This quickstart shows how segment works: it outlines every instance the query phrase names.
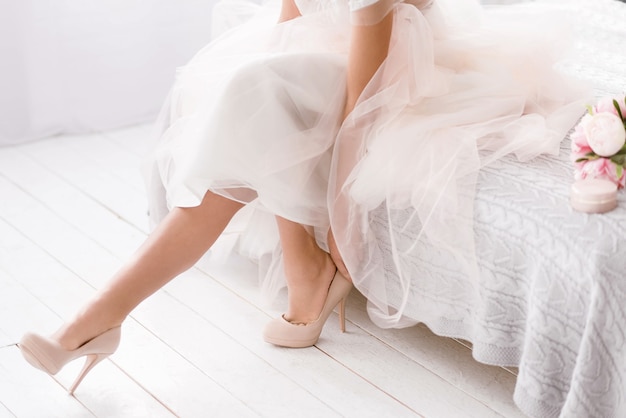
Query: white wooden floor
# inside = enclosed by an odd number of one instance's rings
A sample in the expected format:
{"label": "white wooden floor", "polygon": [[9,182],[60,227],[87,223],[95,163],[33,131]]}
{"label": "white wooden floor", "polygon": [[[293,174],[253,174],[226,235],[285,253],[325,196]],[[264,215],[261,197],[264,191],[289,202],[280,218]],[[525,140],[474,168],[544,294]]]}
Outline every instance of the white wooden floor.
{"label": "white wooden floor", "polygon": [[77,361],[52,378],[27,365],[14,344],[27,329],[49,334],[93,293],[147,235],[145,196],[138,168],[150,128],[143,126],[93,135],[59,137],[11,148],[0,148],[0,362],[0,417],[149,417],[172,416],[195,417],[467,417],[522,416],[511,400],[516,376],[507,370],[475,363],[469,350],[454,340],[437,337],[422,326],[401,330],[380,330],[370,322],[365,312],[365,299],[354,290],[349,300],[347,332],[340,334],[335,317],[330,319],[317,346],[298,350],[277,348],[263,342],[260,333],[265,322],[282,311],[283,306],[267,307],[262,303],[254,276],[254,267],[242,259],[215,266],[203,261],[141,305],[124,325],[122,343],[116,354],[93,369],[72,398],[64,392],[83,362]]}

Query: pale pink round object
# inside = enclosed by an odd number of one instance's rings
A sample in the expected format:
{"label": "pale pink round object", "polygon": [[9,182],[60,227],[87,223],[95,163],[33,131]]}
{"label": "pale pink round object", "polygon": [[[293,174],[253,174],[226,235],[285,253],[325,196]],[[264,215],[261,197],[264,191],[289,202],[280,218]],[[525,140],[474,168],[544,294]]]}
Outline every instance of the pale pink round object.
{"label": "pale pink round object", "polygon": [[613,182],[602,179],[587,179],[581,180],[574,183],[571,188],[570,202],[573,209],[580,212],[591,213],[602,213],[610,211],[617,207],[617,187]]}

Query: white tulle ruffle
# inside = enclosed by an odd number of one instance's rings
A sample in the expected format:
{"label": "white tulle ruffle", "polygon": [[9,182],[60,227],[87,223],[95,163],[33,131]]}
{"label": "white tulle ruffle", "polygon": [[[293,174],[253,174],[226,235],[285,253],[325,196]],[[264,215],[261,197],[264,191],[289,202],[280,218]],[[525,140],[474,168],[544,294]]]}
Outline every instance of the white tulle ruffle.
{"label": "white tulle ruffle", "polygon": [[[477,277],[473,229],[473,205],[477,171],[487,163],[512,152],[525,160],[542,153],[556,153],[561,140],[583,112],[586,93],[553,68],[567,38],[553,23],[558,20],[537,5],[482,10],[474,1],[447,0],[422,9],[403,3],[393,3],[394,26],[388,59],[373,78],[346,122],[341,122],[345,91],[345,72],[350,24],[347,3],[327,2],[325,8],[300,6],[304,16],[276,26],[278,4],[261,8],[253,18],[218,37],[180,71],[159,125],[162,129],[160,144],[146,166],[153,218],[157,222],[172,206],[196,206],[207,190],[250,204],[233,223],[241,237],[238,250],[261,260],[270,269],[262,275],[265,289],[272,295],[284,284],[273,214],[310,226],[322,246],[330,224],[356,287],[368,298],[370,316],[382,327],[400,327],[421,321],[404,315],[413,283],[426,280],[409,255],[423,245],[435,247],[450,260],[450,267],[467,273],[467,292],[476,289]],[[390,234],[394,257],[384,258],[377,246],[377,235]],[[386,210],[388,226],[372,226],[372,212]],[[219,13],[229,14],[224,4]],[[537,28],[553,28],[538,33]]]}

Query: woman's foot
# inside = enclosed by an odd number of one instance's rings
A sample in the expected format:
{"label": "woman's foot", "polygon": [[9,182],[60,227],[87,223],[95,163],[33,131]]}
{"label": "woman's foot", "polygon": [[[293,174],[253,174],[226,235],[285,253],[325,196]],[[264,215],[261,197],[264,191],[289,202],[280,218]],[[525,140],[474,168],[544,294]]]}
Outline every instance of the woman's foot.
{"label": "woman's foot", "polygon": [[106,287],[100,291],[75,315],[73,319],[65,323],[55,332],[48,339],[58,342],[59,346],[66,350],[73,350],[110,329],[121,326],[126,316],[125,314],[128,310],[125,306],[121,306],[120,302]]}
{"label": "woman's foot", "polygon": [[32,333],[28,333],[23,336],[18,346],[24,357],[31,365],[51,375],[55,375],[59,371],[68,363],[80,357],[86,357],[85,365],[68,391],[71,395],[85,376],[93,367],[116,351],[120,341],[120,327],[118,326],[101,333],[74,349],[64,349],[57,340]]}
{"label": "woman's foot", "polygon": [[305,324],[298,324],[288,321],[285,316],[272,320],[266,325],[263,335],[265,341],[272,344],[285,347],[296,348],[300,348],[309,347],[317,343],[324,325],[334,308],[339,304],[339,316],[341,331],[345,332],[345,301],[352,287],[352,283],[342,276],[340,272],[336,271],[333,278],[321,311],[316,319]]}
{"label": "woman's foot", "polygon": [[62,348],[69,351],[74,350],[83,345],[87,342],[107,331],[107,330],[121,326],[121,322],[116,324],[95,326],[91,329],[88,325],[82,326],[79,321],[64,324],[47,339],[54,341]]}
{"label": "woman's foot", "polygon": [[286,312],[283,316],[286,320],[295,324],[306,324],[318,319],[326,301],[330,285],[337,270],[329,254],[320,250],[318,257],[311,257],[306,264],[302,263],[295,268],[292,266],[285,266],[285,272],[288,276],[288,308]]}
{"label": "woman's foot", "polygon": [[120,310],[112,309],[120,307],[107,300],[108,294],[106,290],[98,293],[72,320],[64,324],[48,338],[34,333],[26,333],[18,345],[25,359],[33,366],[51,375],[55,374],[69,362],[80,357],[86,358],[84,367],[68,391],[71,395],[85,376],[95,365],[115,352],[119,344],[121,324],[125,317]]}

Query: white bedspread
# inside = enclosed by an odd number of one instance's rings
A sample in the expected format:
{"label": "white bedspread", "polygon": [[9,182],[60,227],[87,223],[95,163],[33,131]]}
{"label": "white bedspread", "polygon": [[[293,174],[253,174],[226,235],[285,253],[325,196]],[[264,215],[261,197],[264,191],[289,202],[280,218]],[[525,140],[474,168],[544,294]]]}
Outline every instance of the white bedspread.
{"label": "white bedspread", "polygon": [[[422,267],[424,282],[414,289],[410,316],[421,319],[437,334],[462,338],[472,341],[474,358],[485,363],[520,367],[514,401],[527,415],[541,417],[625,417],[626,410],[626,191],[619,192],[619,209],[604,215],[590,215],[574,212],[569,205],[569,189],[573,181],[573,167],[569,160],[569,139],[563,142],[559,157],[543,156],[528,163],[517,162],[512,156],[496,162],[481,171],[475,203],[475,230],[481,279],[479,295],[467,288],[463,277],[451,267],[452,261],[425,246],[416,264]],[[577,23],[579,43],[575,58],[563,64],[564,70],[591,81],[598,96],[626,92],[626,5],[612,0],[589,0],[564,6],[564,13],[571,13]],[[386,226],[386,212],[382,207],[375,221]],[[379,236],[384,249],[386,232]],[[392,282],[387,289],[393,294],[395,286]]]}

